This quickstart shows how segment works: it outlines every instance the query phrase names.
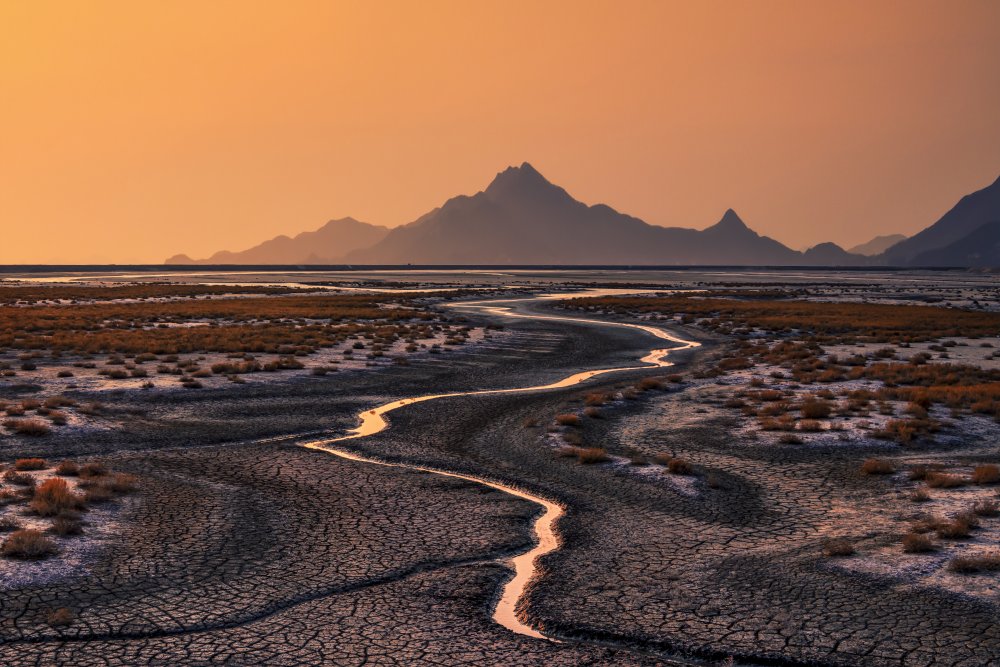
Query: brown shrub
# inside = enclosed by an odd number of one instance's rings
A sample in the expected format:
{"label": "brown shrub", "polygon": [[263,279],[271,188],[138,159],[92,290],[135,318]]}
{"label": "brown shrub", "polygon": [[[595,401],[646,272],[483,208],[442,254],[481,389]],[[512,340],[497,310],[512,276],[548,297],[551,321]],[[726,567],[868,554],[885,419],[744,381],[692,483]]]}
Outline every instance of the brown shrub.
{"label": "brown shrub", "polygon": [[681,458],[673,458],[668,462],[667,467],[668,471],[672,474],[679,475],[691,475],[694,471],[693,465],[688,460]]}
{"label": "brown shrub", "polygon": [[993,499],[984,499],[974,504],[972,511],[975,515],[983,517],[993,517],[1000,516],[1000,503]]}
{"label": "brown shrub", "polygon": [[926,485],[932,488],[955,488],[963,486],[967,483],[966,478],[953,474],[938,472],[929,472],[926,476]]}
{"label": "brown shrub", "polygon": [[919,533],[909,533],[903,539],[903,551],[909,553],[925,553],[933,551],[936,549],[933,541],[928,535]]}
{"label": "brown shrub", "polygon": [[782,444],[803,444],[804,440],[800,437],[792,433],[784,433],[778,438],[778,442]]}
{"label": "brown shrub", "polygon": [[104,485],[94,485],[85,489],[84,496],[84,500],[86,504],[98,504],[110,501],[113,497],[112,491]]}
{"label": "brown shrub", "polygon": [[48,465],[45,459],[39,458],[23,458],[15,460],[14,469],[20,471],[34,471],[47,469]]}
{"label": "brown shrub", "polygon": [[10,534],[0,546],[0,555],[11,558],[31,560],[44,559],[57,553],[57,548],[55,543],[39,531],[32,529],[21,529]]}
{"label": "brown shrub", "polygon": [[968,538],[971,533],[972,525],[963,517],[956,517],[949,521],[941,521],[937,523],[935,529],[939,537],[946,539],[961,539]]}
{"label": "brown shrub", "polygon": [[80,477],[85,479],[104,476],[109,472],[107,468],[103,463],[97,462],[89,462],[79,467],[78,473]]}
{"label": "brown shrub", "polygon": [[910,499],[914,502],[920,503],[929,501],[931,497],[929,493],[926,489],[927,488],[919,487],[912,491],[910,495]]}
{"label": "brown shrub", "polygon": [[11,484],[27,487],[34,487],[35,483],[34,477],[24,473],[20,473],[13,470],[7,470],[4,474],[4,480]]}
{"label": "brown shrub", "polygon": [[138,478],[134,475],[117,472],[110,476],[108,480],[102,480],[102,484],[106,486],[114,493],[125,494],[135,491],[138,487]]}
{"label": "brown shrub", "polygon": [[595,464],[609,461],[610,459],[605,448],[591,447],[589,448],[582,448],[578,450],[578,456],[580,464]]}
{"label": "brown shrub", "polygon": [[644,391],[658,389],[662,388],[662,382],[655,378],[643,378],[634,385],[637,390]]}
{"label": "brown shrub", "polygon": [[10,532],[18,530],[22,527],[20,524],[14,517],[0,517],[0,532]]}
{"label": "brown shrub", "polygon": [[83,534],[83,522],[78,518],[70,516],[57,516],[53,521],[51,531],[60,536],[73,536]]}
{"label": "brown shrub", "polygon": [[579,415],[568,413],[556,415],[555,420],[559,425],[568,426],[579,426],[581,422]]}
{"label": "brown shrub", "polygon": [[32,437],[48,435],[51,431],[50,426],[42,420],[36,419],[13,419],[4,421],[4,426],[11,429],[16,433],[20,435],[32,436]]}
{"label": "brown shrub", "polygon": [[802,419],[798,425],[800,431],[807,432],[819,432],[823,430],[821,422],[811,419]]}
{"label": "brown shrub", "polygon": [[584,403],[588,406],[602,406],[611,399],[608,394],[603,392],[593,392],[585,396]]}
{"label": "brown shrub", "polygon": [[825,401],[812,399],[808,399],[802,403],[800,410],[803,417],[810,419],[820,419],[829,417],[832,412],[832,406]]}
{"label": "brown shrub", "polygon": [[974,484],[982,485],[995,484],[1000,482],[1000,466],[993,464],[983,464],[976,467],[971,475],[971,479]]}
{"label": "brown shrub", "polygon": [[50,611],[46,620],[47,624],[52,627],[65,627],[70,625],[75,621],[76,615],[71,609],[64,607]]}
{"label": "brown shrub", "polygon": [[580,448],[575,446],[569,445],[564,446],[556,448],[556,456],[566,458],[573,458],[577,457]]}
{"label": "brown shrub", "polygon": [[79,466],[75,461],[69,460],[64,460],[56,467],[55,472],[57,475],[71,477],[77,476],[79,473]]}
{"label": "brown shrub", "polygon": [[1000,570],[1000,553],[994,552],[976,556],[961,556],[953,558],[948,565],[948,570],[958,573],[974,573]]}
{"label": "brown shrub", "polygon": [[871,458],[864,461],[861,467],[862,473],[868,475],[876,475],[891,474],[895,472],[895,468],[892,462],[884,459]]}
{"label": "brown shrub", "polygon": [[667,466],[670,462],[674,458],[672,454],[666,453],[659,453],[654,455],[653,459],[656,464]]}
{"label": "brown shrub", "polygon": [[58,478],[50,478],[37,487],[30,503],[31,510],[41,516],[49,517],[58,515],[68,510],[76,510],[83,509],[84,505],[83,498],[72,492],[65,480]]}
{"label": "brown shrub", "polygon": [[823,552],[828,557],[845,557],[853,555],[856,553],[853,543],[849,540],[844,538],[829,539],[824,543]]}
{"label": "brown shrub", "polygon": [[597,419],[603,419],[604,415],[599,408],[591,406],[584,409],[584,413],[588,418]]}

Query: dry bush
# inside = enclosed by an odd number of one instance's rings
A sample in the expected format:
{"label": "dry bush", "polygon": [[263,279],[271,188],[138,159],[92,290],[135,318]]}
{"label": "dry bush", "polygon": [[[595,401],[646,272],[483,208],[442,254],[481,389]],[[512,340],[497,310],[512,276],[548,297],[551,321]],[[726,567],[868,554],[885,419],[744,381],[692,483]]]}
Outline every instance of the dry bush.
{"label": "dry bush", "polygon": [[10,534],[0,546],[0,555],[11,558],[30,560],[44,559],[57,553],[57,548],[55,543],[38,530],[30,529],[21,529]]}
{"label": "dry bush", "polygon": [[603,419],[604,415],[598,407],[591,406],[584,409],[584,413],[588,418],[599,419]]}
{"label": "dry bush", "polygon": [[20,435],[32,436],[32,437],[48,435],[51,431],[50,426],[43,421],[36,419],[16,419],[4,421],[4,426],[11,429],[16,433]]}
{"label": "dry bush", "polygon": [[116,472],[107,479],[101,481],[101,484],[106,486],[113,492],[119,494],[125,494],[133,492],[138,489],[138,478],[134,475],[118,472]]}
{"label": "dry bush", "polygon": [[13,517],[0,517],[0,533],[12,532],[20,529],[21,527],[20,523]]}
{"label": "dry bush", "polygon": [[957,516],[950,520],[942,521],[937,522],[935,529],[939,537],[946,539],[964,539],[969,537],[973,527],[965,516]]}
{"label": "dry bush", "polygon": [[55,473],[60,476],[71,477],[79,476],[80,467],[75,461],[69,460],[64,460],[55,468]]}
{"label": "dry bush", "polygon": [[46,619],[46,623],[51,627],[65,627],[70,625],[75,621],[76,615],[71,609],[64,607],[50,611]]}
{"label": "dry bush", "polygon": [[868,475],[875,475],[892,474],[896,471],[892,462],[884,459],[871,458],[864,461],[861,467],[861,473]]}
{"label": "dry bush", "polygon": [[929,501],[931,497],[927,489],[922,487],[918,487],[910,493],[910,500],[914,502],[921,503]]}
{"label": "dry bush", "polygon": [[580,464],[595,464],[609,461],[610,459],[605,448],[591,447],[589,448],[580,448],[577,453]]}
{"label": "dry bush", "polygon": [[803,444],[804,440],[800,437],[792,433],[784,433],[778,438],[778,442],[782,444]]}
{"label": "dry bush", "polygon": [[555,420],[559,425],[566,426],[573,426],[575,427],[580,426],[581,422],[579,415],[568,413],[556,415]]}
{"label": "dry bush", "polygon": [[1000,482],[1000,467],[995,464],[985,464],[976,466],[970,478],[974,484],[983,485],[995,484]]}
{"label": "dry bush", "polygon": [[829,539],[824,543],[823,550],[824,554],[828,557],[845,557],[853,555],[856,553],[853,543],[849,540],[844,538]]}
{"label": "dry bush", "polygon": [[34,487],[35,483],[34,477],[25,473],[20,473],[13,470],[7,470],[4,474],[4,480],[9,483],[19,486],[30,487]]}
{"label": "dry bush", "polygon": [[20,471],[37,471],[46,469],[48,465],[45,459],[39,458],[22,458],[16,460],[14,464],[14,469]]}
{"label": "dry bush", "polygon": [[643,378],[633,386],[640,391],[645,391],[657,389],[662,389],[662,383],[659,379],[653,378]]}
{"label": "dry bush", "polygon": [[81,478],[85,479],[104,476],[110,473],[107,468],[102,462],[88,462],[81,466],[80,467],[78,473]]}
{"label": "dry bush", "polygon": [[1000,503],[993,499],[984,499],[975,503],[972,510],[977,516],[986,517],[993,517],[1000,516]]}
{"label": "dry bush", "polygon": [[802,404],[800,409],[802,416],[808,419],[821,419],[829,417],[832,412],[832,406],[826,401],[811,399],[807,399]]}
{"label": "dry bush", "polygon": [[1000,570],[1000,553],[994,552],[986,554],[973,556],[959,556],[952,559],[948,565],[948,569],[953,572],[960,573],[967,573],[990,572]]}
{"label": "dry bush", "polygon": [[113,497],[112,491],[104,485],[99,485],[95,484],[86,488],[84,492],[84,500],[86,504],[98,504],[110,501]]}
{"label": "dry bush", "polygon": [[77,405],[77,401],[71,398],[57,395],[48,398],[42,403],[46,408],[55,409],[66,407],[73,407]]}
{"label": "dry bush", "polygon": [[74,536],[83,534],[83,522],[78,518],[70,516],[57,516],[53,521],[51,531],[55,534],[61,536]]}
{"label": "dry bush", "polygon": [[569,458],[573,458],[577,457],[580,448],[575,446],[568,445],[558,447],[555,451],[556,457]]}
{"label": "dry bush", "polygon": [[925,553],[934,551],[936,547],[932,539],[927,534],[917,533],[909,533],[903,539],[903,551],[909,553]]}
{"label": "dry bush", "polygon": [[602,406],[611,399],[610,395],[604,392],[594,392],[586,395],[584,399],[585,406]]}
{"label": "dry bush", "polygon": [[928,487],[935,488],[955,488],[967,485],[967,479],[961,476],[954,474],[939,472],[929,472],[926,476],[925,480]]}
{"label": "dry bush", "polygon": [[660,465],[667,466],[674,458],[672,454],[666,453],[657,453],[653,458],[654,462]]}
{"label": "dry bush", "polygon": [[821,422],[811,419],[804,419],[799,422],[798,427],[800,431],[807,432],[819,432],[823,430],[823,426]]}
{"label": "dry bush", "polygon": [[526,418],[522,423],[523,428],[534,428],[539,426],[539,420],[536,418]]}
{"label": "dry bush", "polygon": [[56,516],[66,511],[84,509],[84,499],[72,491],[65,480],[58,478],[50,478],[37,487],[29,506],[32,511],[41,516],[51,517]]}
{"label": "dry bush", "polygon": [[693,465],[688,460],[674,457],[667,464],[667,469],[671,474],[680,475],[692,475],[694,471]]}
{"label": "dry bush", "polygon": [[629,457],[629,461],[630,465],[637,466],[645,466],[649,465],[649,461],[647,457],[642,454],[634,454]]}

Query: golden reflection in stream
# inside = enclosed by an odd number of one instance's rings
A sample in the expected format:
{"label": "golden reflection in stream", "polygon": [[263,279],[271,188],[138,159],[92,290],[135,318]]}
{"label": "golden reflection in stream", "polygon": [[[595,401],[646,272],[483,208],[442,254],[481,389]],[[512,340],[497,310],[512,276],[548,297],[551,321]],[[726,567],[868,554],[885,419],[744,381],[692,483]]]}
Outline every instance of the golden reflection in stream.
{"label": "golden reflection in stream", "polygon": [[[431,400],[453,397],[535,392],[572,386],[602,374],[653,367],[664,367],[672,365],[666,358],[670,351],[698,347],[699,343],[678,338],[661,329],[646,325],[514,312],[508,307],[497,306],[495,301],[449,304],[456,309],[473,309],[503,317],[562,321],[599,326],[627,327],[644,331],[660,339],[676,343],[676,347],[655,349],[641,359],[642,366],[618,367],[583,371],[549,384],[526,387],[434,394],[396,400],[363,412],[359,416],[361,424],[343,436],[304,443],[304,447],[325,452],[348,460],[419,471],[474,482],[535,503],[544,509],[532,525],[536,542],[533,547],[508,561],[515,575],[505,584],[493,613],[493,620],[515,633],[535,638],[552,640],[520,620],[516,610],[528,584],[535,577],[537,559],[559,548],[559,539],[555,524],[565,511],[561,504],[510,485],[481,477],[416,465],[389,462],[367,457],[334,447],[335,443],[365,437],[385,430],[389,425],[384,415],[402,407]],[[532,301],[538,299],[516,299],[503,302]]]}

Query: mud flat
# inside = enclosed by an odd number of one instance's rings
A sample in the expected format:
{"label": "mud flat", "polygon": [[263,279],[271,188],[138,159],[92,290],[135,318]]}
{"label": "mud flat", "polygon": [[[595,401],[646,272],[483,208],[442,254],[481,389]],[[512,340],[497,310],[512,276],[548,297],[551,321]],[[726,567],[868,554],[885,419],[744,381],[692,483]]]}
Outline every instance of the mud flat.
{"label": "mud flat", "polygon": [[[504,324],[509,334],[504,343],[457,352],[441,363],[189,393],[122,392],[105,395],[107,428],[88,433],[0,440],[2,455],[97,456],[143,480],[143,491],[117,514],[120,528],[94,556],[60,579],[19,586],[1,602],[0,661],[6,664],[511,664],[674,664],[713,663],[805,665],[989,664],[1000,652],[996,599],[884,574],[865,564],[872,554],[894,553],[915,507],[908,499],[907,465],[931,457],[967,466],[1000,456],[989,437],[907,452],[891,444],[763,445],[745,435],[738,413],[724,408],[714,380],[691,381],[696,370],[712,365],[724,338],[668,323],[679,336],[706,344],[671,356],[672,369],[634,369],[591,378],[584,384],[539,392],[450,396],[393,411],[390,428],[340,445],[356,455],[490,479],[565,507],[558,524],[560,548],[543,556],[518,610],[527,625],[557,642],[514,633],[493,621],[492,612],[510,574],[506,561],[531,549],[539,505],[472,481],[336,458],[300,445],[354,429],[358,413],[393,400],[422,395],[548,384],[585,369],[632,366],[657,343],[641,331],[576,322],[508,318],[497,312],[468,313],[475,324]],[[587,465],[556,454],[550,441],[566,432],[609,453],[610,462]],[[628,463],[666,452],[692,462],[696,475],[671,475],[663,465]],[[555,427],[556,414],[583,413],[595,391],[612,397],[578,427]],[[894,458],[900,473],[886,478],[860,475],[859,465],[871,456]],[[850,537],[859,555],[833,560],[822,553],[830,537]],[[52,607],[72,607],[78,619],[67,627],[52,628],[44,620]],[[640,380],[675,373],[683,378],[642,392]],[[968,578],[989,590],[993,574]],[[534,313],[551,314],[546,304],[526,304]]]}

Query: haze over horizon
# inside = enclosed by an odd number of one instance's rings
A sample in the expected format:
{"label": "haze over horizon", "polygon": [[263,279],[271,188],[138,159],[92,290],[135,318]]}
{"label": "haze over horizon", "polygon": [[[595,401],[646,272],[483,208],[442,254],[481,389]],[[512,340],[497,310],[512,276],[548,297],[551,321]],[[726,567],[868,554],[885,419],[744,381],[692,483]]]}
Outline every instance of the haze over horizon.
{"label": "haze over horizon", "polygon": [[7,3],[1,7],[0,83],[6,93],[0,121],[5,129],[0,214],[4,231],[0,263],[157,263],[177,251],[205,257],[222,248],[239,250],[274,236],[318,229],[327,219],[347,217],[390,227],[408,223],[457,194],[474,194],[506,167],[527,161],[585,203],[603,203],[655,225],[706,228],[731,207],[755,230],[798,249],[831,240],[847,248],[884,234],[912,234],[932,223],[962,196],[994,182],[1000,173],[1000,27],[1000,4],[970,0],[952,4],[921,2],[618,3],[388,4],[297,2],[281,7],[268,3]]}

